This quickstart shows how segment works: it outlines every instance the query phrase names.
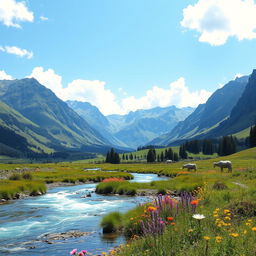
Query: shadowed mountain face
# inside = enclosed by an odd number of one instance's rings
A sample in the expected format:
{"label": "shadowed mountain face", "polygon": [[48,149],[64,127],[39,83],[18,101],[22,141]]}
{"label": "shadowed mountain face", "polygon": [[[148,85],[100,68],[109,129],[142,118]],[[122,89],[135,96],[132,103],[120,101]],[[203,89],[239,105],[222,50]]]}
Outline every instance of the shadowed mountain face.
{"label": "shadowed mountain face", "polygon": [[96,107],[86,102],[68,101],[69,106],[72,108],[111,142],[116,145],[125,146],[132,148],[136,148],[141,145],[144,145],[154,138],[170,130],[180,121],[185,119],[193,110],[192,108],[187,108],[179,109],[174,106],[163,108],[159,107],[146,110],[138,110],[134,112],[131,112],[126,115],[110,115],[105,117]]}
{"label": "shadowed mountain face", "polygon": [[8,81],[6,80],[0,81],[0,100],[2,101],[18,112],[24,117],[29,120],[35,125],[45,132],[44,133],[48,140],[55,142],[60,147],[72,149],[78,149],[82,147],[99,147],[111,144],[95,130],[81,117],[64,102],[57,98],[53,92],[42,85],[36,80],[32,78],[30,79],[26,78],[26,79]]}
{"label": "shadowed mountain face", "polygon": [[245,89],[246,85],[248,81],[248,77],[246,75],[245,77],[237,78],[233,81],[231,81],[221,88],[216,91],[212,95],[205,104],[199,105],[193,113],[187,117],[184,121],[179,123],[171,132],[160,137],[156,139],[151,142],[153,144],[167,145],[171,144],[175,144],[175,140],[177,142],[190,139],[199,138],[211,137],[211,130],[212,130],[219,125],[219,123],[226,119],[230,116],[232,110],[236,105],[239,99],[243,93]]}
{"label": "shadowed mountain face", "polygon": [[216,136],[232,134],[240,131],[246,128],[255,124],[256,122],[256,70],[253,70],[253,72],[250,77],[248,82],[242,94],[237,103],[232,110],[229,118],[222,123],[217,127],[209,134],[212,136]]}

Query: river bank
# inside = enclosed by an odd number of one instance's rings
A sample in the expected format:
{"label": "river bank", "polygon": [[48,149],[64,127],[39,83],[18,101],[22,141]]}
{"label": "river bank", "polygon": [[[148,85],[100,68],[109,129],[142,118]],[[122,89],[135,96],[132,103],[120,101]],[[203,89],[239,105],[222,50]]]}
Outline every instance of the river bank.
{"label": "river bank", "polygon": [[[102,217],[110,212],[115,211],[125,212],[149,200],[147,197],[137,197],[109,195],[99,195],[95,193],[96,183],[67,186],[49,188],[48,192],[44,195],[35,197],[29,197],[19,200],[11,200],[6,204],[0,206],[0,255],[21,256],[42,256],[49,255],[56,256],[67,255],[71,249],[75,248],[87,250],[94,255],[98,255],[125,242],[124,237],[108,237],[102,235],[102,230],[99,225]],[[148,175],[134,174],[134,180],[139,182],[143,180],[149,182],[160,178],[153,174]],[[62,237],[66,234],[72,234],[72,231],[86,235],[78,236]],[[52,238],[54,236],[60,240],[52,240],[43,238],[46,234]],[[89,192],[92,197],[85,197]],[[54,185],[61,185],[61,182]]]}

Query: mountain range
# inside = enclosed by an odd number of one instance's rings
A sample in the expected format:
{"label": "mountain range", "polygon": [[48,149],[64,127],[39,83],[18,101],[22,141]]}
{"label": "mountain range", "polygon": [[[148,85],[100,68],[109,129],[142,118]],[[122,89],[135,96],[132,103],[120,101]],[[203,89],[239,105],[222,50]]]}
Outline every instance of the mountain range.
{"label": "mountain range", "polygon": [[6,80],[0,81],[0,99],[3,103],[0,105],[1,113],[1,122],[9,129],[26,138],[28,144],[28,148],[42,152],[50,152],[58,150],[91,149],[91,150],[111,145],[111,143],[93,128],[64,102],[58,98],[53,92],[42,85],[36,80],[32,78],[27,78],[19,80]]}
{"label": "mountain range", "polygon": [[94,106],[86,102],[71,101],[67,101],[68,105],[72,108],[112,143],[116,145],[129,147],[134,149],[145,144],[160,135],[168,132],[180,122],[185,119],[188,115],[192,113],[194,109],[189,107],[180,109],[174,106],[167,107],[163,108],[159,107],[145,110],[138,110],[134,112],[130,112],[125,115],[113,115],[105,116]]}
{"label": "mountain range", "polygon": [[236,133],[255,124],[256,118],[256,69],[251,75],[237,78],[215,91],[205,104],[200,104],[196,109],[190,108],[179,108],[172,106],[163,108],[159,107],[131,112],[125,115],[114,115],[104,116],[98,108],[86,102],[72,101],[65,102],[60,99],[50,90],[33,78],[0,81],[0,154],[19,155],[25,152],[38,154],[69,151],[82,152],[100,152],[104,153],[112,147],[122,151],[128,151],[144,145],[156,145],[161,146],[178,145],[185,141],[194,139],[213,138]]}
{"label": "mountain range", "polygon": [[251,76],[244,76],[229,82],[221,88],[214,92],[205,104],[200,104],[191,115],[181,122],[168,133],[159,137],[148,143],[152,144],[163,145],[178,145],[187,140],[209,138],[213,138],[236,133],[254,124],[256,119],[256,108],[255,104],[256,100],[256,70],[254,70]]}

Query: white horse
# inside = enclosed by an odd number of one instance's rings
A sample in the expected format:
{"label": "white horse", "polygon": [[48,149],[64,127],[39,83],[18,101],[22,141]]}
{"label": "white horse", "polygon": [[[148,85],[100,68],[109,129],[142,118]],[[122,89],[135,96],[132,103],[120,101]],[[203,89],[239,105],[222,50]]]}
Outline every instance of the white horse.
{"label": "white horse", "polygon": [[187,168],[187,170],[192,170],[193,168],[196,172],[197,168],[196,164],[188,163],[189,164],[184,164],[182,168],[182,169]]}
{"label": "white horse", "polygon": [[216,166],[221,168],[221,172],[223,172],[223,168],[228,168],[228,171],[231,172],[232,172],[232,165],[231,161],[221,161],[217,162],[214,162],[213,165],[215,168]]}

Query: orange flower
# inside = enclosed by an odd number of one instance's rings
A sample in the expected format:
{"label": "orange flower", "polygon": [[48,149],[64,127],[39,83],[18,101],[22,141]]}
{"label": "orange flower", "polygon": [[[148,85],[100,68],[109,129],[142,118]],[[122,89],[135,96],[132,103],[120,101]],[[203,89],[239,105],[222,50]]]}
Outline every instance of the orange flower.
{"label": "orange flower", "polygon": [[148,206],[148,212],[152,212],[157,210],[157,208],[155,207],[150,206],[149,208]]}
{"label": "orange flower", "polygon": [[192,200],[191,203],[191,205],[198,205],[199,201],[197,200]]}
{"label": "orange flower", "polygon": [[176,225],[175,222],[172,222],[171,224],[172,226]]}
{"label": "orange flower", "polygon": [[169,221],[173,221],[174,218],[172,217],[167,217],[168,222]]}

